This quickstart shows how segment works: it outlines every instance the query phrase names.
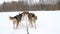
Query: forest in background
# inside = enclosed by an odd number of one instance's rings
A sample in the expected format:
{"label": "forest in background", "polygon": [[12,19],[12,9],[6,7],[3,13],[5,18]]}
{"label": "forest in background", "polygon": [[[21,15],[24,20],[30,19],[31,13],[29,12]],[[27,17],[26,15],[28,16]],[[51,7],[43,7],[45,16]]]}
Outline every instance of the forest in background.
{"label": "forest in background", "polygon": [[16,2],[17,1],[13,1],[11,2],[5,2],[2,4],[0,4],[0,12],[3,11],[34,11],[47,10],[60,10],[60,1],[54,5],[50,4],[45,5],[47,4],[41,4],[29,5],[25,2],[24,1],[20,1]]}

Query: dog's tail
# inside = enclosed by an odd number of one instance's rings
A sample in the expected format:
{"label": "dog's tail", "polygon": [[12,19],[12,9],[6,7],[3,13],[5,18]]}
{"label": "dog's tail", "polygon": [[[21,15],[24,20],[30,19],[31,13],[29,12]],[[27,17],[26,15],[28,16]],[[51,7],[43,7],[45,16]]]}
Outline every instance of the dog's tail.
{"label": "dog's tail", "polygon": [[9,19],[13,19],[13,17],[9,16]]}

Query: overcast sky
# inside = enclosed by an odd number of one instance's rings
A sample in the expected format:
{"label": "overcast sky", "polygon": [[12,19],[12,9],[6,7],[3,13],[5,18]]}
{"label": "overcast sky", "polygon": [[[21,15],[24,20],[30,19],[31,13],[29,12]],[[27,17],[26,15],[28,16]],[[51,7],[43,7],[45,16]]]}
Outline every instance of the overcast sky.
{"label": "overcast sky", "polygon": [[[29,26],[29,33],[32,34],[60,34],[60,11],[38,11],[32,12],[34,11],[31,12],[30,10],[30,12],[35,14],[37,17],[38,18],[36,22],[37,29],[31,28]],[[13,29],[13,26],[12,21],[9,20],[9,16],[14,16],[18,14],[19,13],[21,12],[0,12],[0,34],[26,34],[27,33],[26,28],[26,26],[20,26],[19,24],[19,28],[16,30]],[[22,23],[26,23],[26,21],[24,19],[25,22],[20,22]],[[28,22],[28,21],[27,20],[27,22]]]}
{"label": "overcast sky", "polygon": [[[43,0],[45,3],[55,3],[59,0]],[[6,2],[17,1],[19,0],[0,0],[0,4],[4,2],[5,1]],[[32,2],[34,3],[39,2],[39,0],[33,0]],[[40,0],[41,3],[43,1],[41,0]]]}

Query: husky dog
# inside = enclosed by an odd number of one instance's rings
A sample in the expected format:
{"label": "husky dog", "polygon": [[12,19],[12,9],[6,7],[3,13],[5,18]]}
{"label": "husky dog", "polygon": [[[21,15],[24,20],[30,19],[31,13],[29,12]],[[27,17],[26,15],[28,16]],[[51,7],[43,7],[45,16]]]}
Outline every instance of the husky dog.
{"label": "husky dog", "polygon": [[[17,15],[13,17],[10,16],[9,18],[12,22],[13,20],[14,29],[17,29],[20,22],[21,25],[22,15],[23,14],[18,14],[20,15]],[[16,28],[15,26],[16,23]]]}
{"label": "husky dog", "polygon": [[35,14],[31,13],[29,13],[28,18],[29,22],[29,26],[30,24],[32,28],[33,27],[33,23],[36,29],[36,25],[35,21],[37,20],[37,16]]}

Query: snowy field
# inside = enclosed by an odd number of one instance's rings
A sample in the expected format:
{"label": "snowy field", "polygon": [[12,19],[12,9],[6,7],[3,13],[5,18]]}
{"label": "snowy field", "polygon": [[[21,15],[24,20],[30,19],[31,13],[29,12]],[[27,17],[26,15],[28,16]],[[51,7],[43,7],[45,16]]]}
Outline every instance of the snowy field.
{"label": "snowy field", "polygon": [[[30,11],[32,13],[36,14],[38,19],[37,18],[36,24],[37,28],[36,29],[34,28],[30,28],[29,26],[29,33],[32,34],[60,34],[60,11],[34,11],[36,12]],[[16,30],[13,29],[13,26],[12,21],[9,20],[9,16],[14,16],[18,14],[18,13],[22,13],[20,12],[0,12],[0,34],[27,34],[26,30],[26,26],[22,27],[24,26],[18,26],[20,27]],[[25,23],[25,22],[24,21],[24,23]]]}

